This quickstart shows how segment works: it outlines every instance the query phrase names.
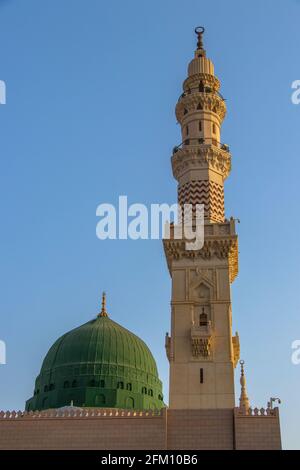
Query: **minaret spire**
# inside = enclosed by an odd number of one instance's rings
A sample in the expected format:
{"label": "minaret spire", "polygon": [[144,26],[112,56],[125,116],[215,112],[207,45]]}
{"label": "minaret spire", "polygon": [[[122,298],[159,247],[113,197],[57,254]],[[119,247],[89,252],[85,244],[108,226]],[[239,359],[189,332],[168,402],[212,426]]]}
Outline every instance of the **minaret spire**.
{"label": "minaret spire", "polygon": [[106,310],[106,294],[104,291],[102,294],[102,306],[101,311],[98,315],[98,317],[108,317],[108,314]]}
{"label": "minaret spire", "polygon": [[245,361],[241,360],[240,362],[241,370],[241,374],[240,381],[241,387],[240,404],[240,408],[247,413],[250,407],[249,399],[248,398],[246,388],[246,380],[245,376],[244,367]]}

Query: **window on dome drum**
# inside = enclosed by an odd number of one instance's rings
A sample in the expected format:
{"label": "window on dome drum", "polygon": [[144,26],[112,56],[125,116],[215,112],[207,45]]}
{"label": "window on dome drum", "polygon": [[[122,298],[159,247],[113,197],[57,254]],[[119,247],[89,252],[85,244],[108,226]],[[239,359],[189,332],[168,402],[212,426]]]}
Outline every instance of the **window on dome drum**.
{"label": "window on dome drum", "polygon": [[49,391],[51,391],[55,389],[55,384],[51,383],[49,387]]}
{"label": "window on dome drum", "polygon": [[204,86],[202,80],[199,85],[199,92],[204,92]]}
{"label": "window on dome drum", "polygon": [[201,133],[202,129],[202,121],[199,121],[199,130]]}
{"label": "window on dome drum", "polygon": [[151,389],[148,390],[148,395],[152,397],[153,397],[153,390]]}
{"label": "window on dome drum", "polygon": [[212,127],[213,133],[214,134],[216,134],[216,125],[213,123]]}
{"label": "window on dome drum", "polygon": [[159,400],[162,401],[163,401],[163,399],[162,395],[159,394],[158,397]]}
{"label": "window on dome drum", "polygon": [[42,406],[44,409],[47,405],[48,407],[48,397],[46,397],[43,399]]}
{"label": "window on dome drum", "polygon": [[126,386],[127,390],[132,391],[132,384],[131,383],[127,383],[127,388]]}
{"label": "window on dome drum", "polygon": [[127,397],[126,400],[126,408],[129,409],[133,409],[134,407],[134,399],[131,397]]}
{"label": "window on dome drum", "polygon": [[101,388],[105,388],[105,381],[104,380],[100,380],[100,384],[99,384]]}
{"label": "window on dome drum", "polygon": [[75,380],[73,380],[72,385],[73,388],[77,387],[77,381]]}
{"label": "window on dome drum", "polygon": [[95,403],[96,407],[97,405],[101,405],[105,404],[105,396],[103,395],[97,395],[95,398]]}
{"label": "window on dome drum", "polygon": [[48,392],[48,387],[46,384],[44,387],[44,392]]}
{"label": "window on dome drum", "polygon": [[120,389],[124,389],[124,383],[122,382],[118,382],[117,384],[117,388]]}
{"label": "window on dome drum", "polygon": [[187,124],[186,129],[186,135],[189,135],[189,127]]}
{"label": "window on dome drum", "polygon": [[69,388],[70,386],[69,381],[65,381],[63,387],[65,388]]}
{"label": "window on dome drum", "polygon": [[203,110],[203,107],[200,102],[197,107],[197,110]]}
{"label": "window on dome drum", "polygon": [[204,382],[204,373],[203,368],[200,368],[200,383],[203,384]]}
{"label": "window on dome drum", "polygon": [[184,111],[184,115],[188,114],[188,111],[185,107]]}
{"label": "window on dome drum", "polygon": [[147,394],[147,388],[145,387],[142,388],[142,393],[145,394]]}

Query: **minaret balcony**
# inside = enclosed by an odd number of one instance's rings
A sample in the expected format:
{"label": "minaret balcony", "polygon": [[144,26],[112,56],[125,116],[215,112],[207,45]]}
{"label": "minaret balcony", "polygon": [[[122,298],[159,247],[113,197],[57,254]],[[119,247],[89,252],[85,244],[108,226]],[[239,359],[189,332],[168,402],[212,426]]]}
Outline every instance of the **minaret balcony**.
{"label": "minaret balcony", "polygon": [[192,324],[191,330],[191,334],[192,352],[193,356],[197,358],[202,356],[204,358],[208,358],[211,354],[211,346],[213,331],[212,326],[210,320],[204,325],[195,326],[197,325]]}
{"label": "minaret balcony", "polygon": [[198,139],[190,138],[178,146],[174,147],[173,154],[171,159],[173,172],[174,177],[179,181],[182,175],[185,174],[189,171],[193,171],[198,168],[210,168],[221,175],[224,181],[227,178],[231,170],[231,154],[228,146],[212,139],[205,139],[203,144],[203,139]]}
{"label": "minaret balcony", "polygon": [[228,144],[225,144],[217,141],[217,139],[211,138],[204,138],[200,137],[198,138],[192,137],[194,138],[188,138],[183,141],[177,146],[176,145],[173,149],[173,155],[179,151],[181,149],[183,149],[190,146],[198,147],[199,145],[209,147],[213,145],[219,149],[223,150],[228,153],[230,153],[230,149]]}
{"label": "minaret balcony", "polygon": [[192,94],[193,93],[204,93],[209,94],[213,93],[217,95],[223,101],[225,101],[225,99],[220,92],[214,90],[208,87],[203,88],[205,89],[200,89],[199,87],[195,87],[193,88],[189,88],[189,89],[185,91],[179,96],[178,101],[179,102],[184,98],[187,96]]}

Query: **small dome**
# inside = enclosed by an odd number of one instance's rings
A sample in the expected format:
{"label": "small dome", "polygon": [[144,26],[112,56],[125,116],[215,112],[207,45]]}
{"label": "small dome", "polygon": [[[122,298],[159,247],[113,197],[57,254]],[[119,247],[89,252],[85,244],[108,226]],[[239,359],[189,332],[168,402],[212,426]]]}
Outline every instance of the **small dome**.
{"label": "small dome", "polygon": [[81,326],[70,331],[57,340],[50,349],[45,358],[39,375],[36,380],[34,396],[26,402],[26,410],[39,410],[72,405],[82,407],[108,407],[142,409],[159,409],[163,407],[162,385],[158,375],[156,363],[147,345],[138,337],[109,318],[105,311],[105,315],[101,314],[95,319],[86,323]]}

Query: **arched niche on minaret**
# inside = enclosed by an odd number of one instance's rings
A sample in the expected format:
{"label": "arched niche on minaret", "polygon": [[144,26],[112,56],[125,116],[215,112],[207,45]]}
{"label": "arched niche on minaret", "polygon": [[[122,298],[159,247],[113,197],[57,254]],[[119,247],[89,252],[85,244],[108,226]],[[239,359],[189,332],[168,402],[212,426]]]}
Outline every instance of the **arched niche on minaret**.
{"label": "arched niche on minaret", "polygon": [[189,299],[202,303],[208,303],[212,301],[215,297],[214,274],[212,270],[201,270],[195,269],[197,270],[191,270],[190,273]]}
{"label": "arched niche on minaret", "polygon": [[201,316],[205,315],[207,319],[207,322],[211,322],[213,319],[213,314],[211,301],[213,300],[214,296],[214,286],[212,282],[204,276],[198,275],[190,287],[190,298],[193,302],[192,317],[192,323],[196,326],[200,326],[201,320]]}

